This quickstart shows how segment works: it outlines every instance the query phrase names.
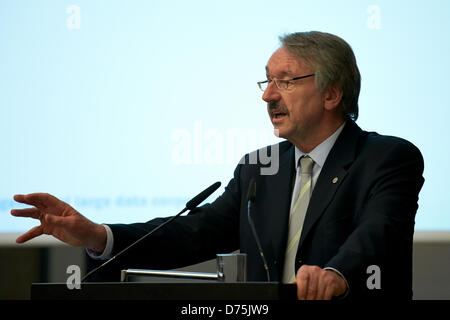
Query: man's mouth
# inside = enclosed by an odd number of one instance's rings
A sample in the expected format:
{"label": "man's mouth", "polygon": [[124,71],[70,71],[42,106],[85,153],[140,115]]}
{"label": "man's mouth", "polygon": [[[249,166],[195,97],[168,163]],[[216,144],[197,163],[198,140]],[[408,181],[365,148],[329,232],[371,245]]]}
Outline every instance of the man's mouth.
{"label": "man's mouth", "polygon": [[278,119],[287,115],[285,112],[277,111],[273,112],[272,113],[272,118],[274,119]]}

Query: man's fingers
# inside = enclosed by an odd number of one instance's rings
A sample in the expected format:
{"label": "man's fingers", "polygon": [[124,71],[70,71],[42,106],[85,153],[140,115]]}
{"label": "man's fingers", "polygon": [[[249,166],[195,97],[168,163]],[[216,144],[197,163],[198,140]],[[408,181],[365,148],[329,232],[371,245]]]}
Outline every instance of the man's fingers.
{"label": "man's fingers", "polygon": [[19,217],[27,217],[31,218],[38,219],[40,218],[41,212],[39,209],[35,208],[27,208],[25,209],[15,209],[11,210],[11,214],[14,216]]}
{"label": "man's fingers", "polygon": [[49,206],[55,206],[57,205],[59,200],[53,196],[47,193],[32,193],[30,194],[24,195],[20,194],[14,195],[14,200],[20,203],[22,203],[34,206],[40,209],[44,209],[48,207]]}
{"label": "man's fingers", "polygon": [[307,292],[309,284],[309,274],[306,272],[298,272],[297,277],[297,295],[299,300],[305,300],[307,297]]}
{"label": "man's fingers", "polygon": [[36,207],[43,207],[42,201],[41,200],[39,194],[29,194],[25,195],[21,194],[16,194],[18,195],[14,195],[13,199],[17,202],[35,206]]}
{"label": "man's fingers", "polygon": [[[64,230],[69,224],[66,218],[52,215],[48,214],[43,214],[41,217],[41,225],[33,228],[27,232],[16,239],[16,243],[23,243],[28,241],[43,234],[49,234],[55,236],[55,233],[61,234],[61,230]],[[38,213],[40,211],[36,209]],[[40,217],[40,212],[39,215]]]}
{"label": "man's fingers", "polygon": [[317,298],[319,287],[319,279],[318,275],[313,272],[310,275],[308,283],[308,285],[306,297],[307,300],[316,300]]}
{"label": "man's fingers", "polygon": [[328,285],[329,283],[325,277],[321,276],[318,279],[318,288],[317,293],[315,299],[318,300],[328,300],[332,298],[326,298],[327,290],[331,289],[330,288]]}
{"label": "man's fingers", "polygon": [[30,240],[43,234],[43,226],[38,226],[31,229],[27,232],[16,239],[16,243],[23,243]]}

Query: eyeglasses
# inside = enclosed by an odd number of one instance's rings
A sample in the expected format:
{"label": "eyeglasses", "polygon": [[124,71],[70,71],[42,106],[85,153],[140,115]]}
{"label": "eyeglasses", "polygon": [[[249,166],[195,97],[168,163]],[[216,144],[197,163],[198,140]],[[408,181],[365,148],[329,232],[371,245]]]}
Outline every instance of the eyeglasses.
{"label": "eyeglasses", "polygon": [[257,82],[259,88],[264,92],[267,88],[269,84],[273,81],[279,90],[286,91],[292,88],[293,88],[292,81],[303,79],[309,77],[316,75],[314,74],[311,74],[307,75],[284,80],[282,79],[276,79],[274,78],[263,81]]}

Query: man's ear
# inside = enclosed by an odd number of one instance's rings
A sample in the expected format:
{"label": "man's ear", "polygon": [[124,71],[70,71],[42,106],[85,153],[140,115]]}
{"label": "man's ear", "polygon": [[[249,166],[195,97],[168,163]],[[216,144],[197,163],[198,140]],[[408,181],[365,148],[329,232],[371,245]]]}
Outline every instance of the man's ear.
{"label": "man's ear", "polygon": [[342,90],[338,88],[335,86],[329,86],[326,90],[324,94],[324,108],[329,111],[331,111],[337,108],[340,103],[342,99],[343,94]]}

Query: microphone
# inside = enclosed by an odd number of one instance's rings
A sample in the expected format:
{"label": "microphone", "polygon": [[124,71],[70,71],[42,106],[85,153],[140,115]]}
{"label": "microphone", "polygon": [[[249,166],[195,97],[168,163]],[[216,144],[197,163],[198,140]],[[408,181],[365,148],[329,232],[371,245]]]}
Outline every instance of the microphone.
{"label": "microphone", "polygon": [[82,283],[91,275],[121,255],[140,242],[161,228],[174,220],[187,210],[191,210],[195,208],[221,186],[221,182],[216,182],[186,203],[185,208],[179,212],[179,213],[153,229],[149,232],[122,250],[114,256],[109,259],[104,263],[91,271],[82,278],[81,283]]}
{"label": "microphone", "polygon": [[221,182],[216,182],[186,203],[186,208],[187,210],[191,210],[195,208],[208,197],[221,186]]}
{"label": "microphone", "polygon": [[248,193],[247,191],[248,211],[248,221],[251,228],[252,233],[257,244],[261,258],[262,258],[263,264],[266,271],[267,279],[268,282],[270,282],[270,277],[268,265],[264,255],[260,241],[255,228],[254,223],[251,217],[251,213],[252,203],[255,201],[256,197],[256,183],[254,179],[255,178],[251,178],[249,184]]}

